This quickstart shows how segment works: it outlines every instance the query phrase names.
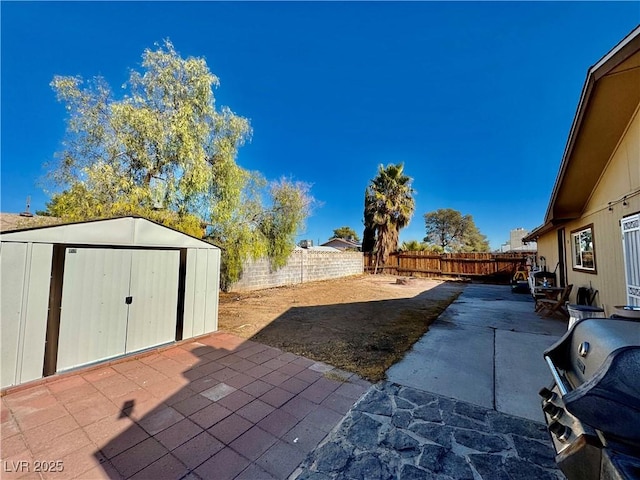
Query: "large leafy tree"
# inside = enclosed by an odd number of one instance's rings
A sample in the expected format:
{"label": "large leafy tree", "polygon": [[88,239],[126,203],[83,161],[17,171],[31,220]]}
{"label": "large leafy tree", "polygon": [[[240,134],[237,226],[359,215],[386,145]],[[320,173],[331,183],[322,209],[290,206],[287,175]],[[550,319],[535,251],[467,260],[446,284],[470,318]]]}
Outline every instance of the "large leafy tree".
{"label": "large leafy tree", "polygon": [[358,242],[360,241],[360,239],[356,232],[351,228],[347,226],[344,226],[333,230],[333,237]]}
{"label": "large leafy tree", "polygon": [[85,199],[98,215],[125,213],[129,210],[161,207],[174,212],[180,217],[195,215],[206,216],[208,200],[226,194],[219,189],[228,190],[227,182],[218,182],[235,162],[237,151],[250,134],[249,122],[225,107],[216,110],[213,90],[219,79],[210,72],[204,59],[191,57],[183,60],[170,42],[166,41],[163,47],[143,52],[142,72],[132,71],[121,99],[116,99],[105,80],[98,76],[87,83],[81,77],[55,76],[51,84],[68,113],[67,132],[63,150],[58,154],[59,162],[51,174],[57,184],[71,188],[81,186],[86,190]]}
{"label": "large leafy tree", "polygon": [[[225,107],[216,107],[214,89],[220,83],[202,58],[182,58],[168,40],[154,50],[148,49],[143,53],[141,71],[132,70],[120,98],[116,98],[104,79],[98,76],[87,82],[80,77],[56,76],[50,84],[68,112],[66,138],[56,163],[50,166],[50,176],[56,191],[47,207],[51,214],[73,220],[137,214],[199,237],[207,236],[225,248],[223,256],[223,280],[234,281],[240,276],[241,264],[251,256],[272,255],[272,264],[280,265],[293,249],[295,233],[307,216],[312,199],[306,187],[288,180],[269,183],[257,173],[245,170],[236,163],[238,150],[252,134],[249,121]],[[291,246],[283,246],[289,239]]]}
{"label": "large leafy tree", "polygon": [[390,164],[384,167],[380,164],[377,175],[368,185],[365,195],[365,236],[367,232],[366,227],[368,221],[375,234],[376,264],[386,262],[390,253],[397,250],[398,245],[399,231],[409,224],[415,208],[414,191],[411,186],[412,178],[404,174],[404,165],[401,163],[396,165]]}
{"label": "large leafy tree", "polygon": [[259,230],[267,241],[267,253],[271,261],[271,265],[275,270],[285,265],[288,258],[294,247],[295,234],[302,227],[314,201],[309,194],[310,185],[300,182],[295,182],[285,179],[276,182],[272,182],[270,189],[272,204],[271,208],[262,214],[259,223]]}
{"label": "large leafy tree", "polygon": [[463,245],[460,251],[463,252],[478,252],[483,253],[490,252],[490,246],[487,237],[479,231],[472,219],[469,225],[463,236]]}
{"label": "large leafy tree", "polygon": [[445,251],[450,252],[489,252],[489,246],[486,236],[482,235],[478,229],[471,215],[462,215],[459,211],[448,208],[434,211],[424,215],[426,231],[426,236],[424,240],[440,247]]}

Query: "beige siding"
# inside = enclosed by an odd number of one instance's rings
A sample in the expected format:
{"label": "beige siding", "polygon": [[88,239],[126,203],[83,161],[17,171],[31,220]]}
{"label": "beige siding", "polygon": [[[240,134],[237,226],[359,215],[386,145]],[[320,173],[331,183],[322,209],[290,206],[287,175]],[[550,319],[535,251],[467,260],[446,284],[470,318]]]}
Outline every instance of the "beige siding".
{"label": "beige siding", "polygon": [[[575,301],[578,287],[591,286],[600,292],[596,300],[598,304],[605,307],[607,315],[612,314],[612,306],[626,304],[624,265],[620,224],[620,218],[640,211],[640,116],[637,109],[627,130],[617,147],[591,195],[581,218],[563,225],[566,235],[566,243],[567,283],[575,285],[570,301]],[[571,254],[571,231],[593,223],[593,228],[597,273],[587,273],[573,270],[573,262]],[[557,232],[553,230],[538,239],[538,254],[546,257],[548,269],[552,270],[557,262]],[[627,195],[626,206],[620,200]],[[609,211],[609,202],[613,203]]]}
{"label": "beige siding", "polygon": [[[610,212],[606,209],[570,223],[565,226],[567,232],[566,245],[568,273],[568,283],[575,285],[571,301],[575,301],[578,287],[591,287],[599,291],[599,295],[596,299],[598,304],[605,307],[607,314],[612,313],[611,306],[625,304],[625,282],[622,253],[622,246],[620,228],[618,223],[622,215],[616,214],[616,210]],[[588,273],[573,269],[573,260],[571,254],[571,243],[570,231],[581,228],[593,223],[593,230],[597,273]]]}
{"label": "beige siding", "polygon": [[609,202],[615,201],[640,189],[640,116],[637,110],[624,136],[610,160],[595,188],[587,204],[585,211],[587,215],[594,211],[607,207]]}
{"label": "beige siding", "polygon": [[[556,230],[546,235],[539,238],[537,245],[538,258],[545,257],[546,263],[546,267],[548,271],[554,271],[559,261],[558,255],[557,236]],[[559,280],[559,272],[556,271],[556,280]]]}

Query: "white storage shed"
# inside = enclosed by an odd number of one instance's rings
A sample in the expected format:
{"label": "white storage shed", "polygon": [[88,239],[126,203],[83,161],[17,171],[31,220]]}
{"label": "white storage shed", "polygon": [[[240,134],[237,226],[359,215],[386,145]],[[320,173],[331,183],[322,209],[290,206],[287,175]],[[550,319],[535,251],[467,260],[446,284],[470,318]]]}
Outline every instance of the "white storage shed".
{"label": "white storage shed", "polygon": [[118,218],[29,229],[2,233],[0,245],[1,355],[0,386],[4,388],[79,367],[217,330],[220,259],[220,249],[209,243],[139,217]]}

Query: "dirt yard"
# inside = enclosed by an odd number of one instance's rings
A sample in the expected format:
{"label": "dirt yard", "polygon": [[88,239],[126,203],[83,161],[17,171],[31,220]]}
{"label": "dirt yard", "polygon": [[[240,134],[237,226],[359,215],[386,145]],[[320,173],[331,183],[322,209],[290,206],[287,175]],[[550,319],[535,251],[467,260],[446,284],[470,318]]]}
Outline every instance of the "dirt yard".
{"label": "dirt yard", "polygon": [[383,380],[386,370],[403,357],[405,352],[427,331],[428,327],[465,287],[463,283],[414,278],[408,280],[406,284],[398,284],[396,276],[378,275],[362,275],[339,279],[243,293],[220,293],[219,329],[335,366],[373,381]]}

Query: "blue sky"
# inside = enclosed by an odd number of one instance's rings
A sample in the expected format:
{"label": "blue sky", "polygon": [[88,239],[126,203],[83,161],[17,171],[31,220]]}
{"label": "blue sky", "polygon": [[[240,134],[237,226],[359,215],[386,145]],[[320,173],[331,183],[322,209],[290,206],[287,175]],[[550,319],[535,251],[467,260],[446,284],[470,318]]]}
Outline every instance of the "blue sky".
{"label": "blue sky", "polygon": [[415,217],[399,238],[421,240],[425,234],[423,214],[441,208],[453,208],[470,215],[495,248],[508,239],[510,230],[519,226],[530,230],[542,222],[587,70],[640,22],[639,2],[405,2],[184,2],[1,2],[1,211],[22,212],[27,195],[31,195],[31,210],[44,209],[48,196],[39,181],[47,171],[42,167],[60,148],[65,126],[65,113],[49,85],[54,75],[104,76],[115,91],[127,80],[130,68],[138,68],[143,50],[168,37],[182,56],[203,56],[222,84],[216,91],[217,102],[250,119],[254,131],[252,142],[241,149],[237,163],[273,179],[285,176],[313,184],[312,193],[320,203],[299,237],[325,242],[336,227],[349,226],[362,235],[363,192],[380,164],[403,162],[417,192]]}

